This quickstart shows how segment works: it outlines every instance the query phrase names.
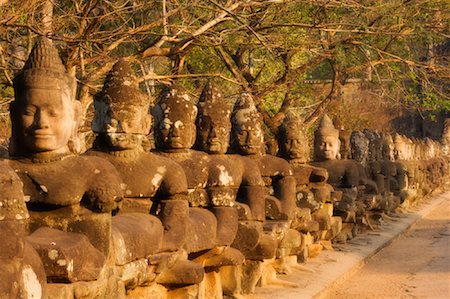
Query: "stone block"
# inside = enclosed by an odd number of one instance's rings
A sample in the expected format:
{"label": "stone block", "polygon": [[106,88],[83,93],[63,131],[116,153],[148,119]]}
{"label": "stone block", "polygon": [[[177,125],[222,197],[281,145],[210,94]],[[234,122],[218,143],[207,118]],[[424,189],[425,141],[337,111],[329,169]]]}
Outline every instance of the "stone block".
{"label": "stone block", "polygon": [[29,229],[31,233],[42,227],[47,227],[66,232],[70,232],[83,234],[88,238],[90,243],[104,254],[104,256],[108,256],[110,247],[111,231],[111,215],[108,213],[95,213],[83,207],[76,205],[64,207],[47,211],[30,211],[30,218]]}
{"label": "stone block", "polygon": [[160,299],[164,299],[168,298],[168,291],[164,286],[157,284],[153,284],[145,286],[137,287],[133,289],[128,292],[126,298],[129,299],[139,299],[143,298]]}
{"label": "stone block", "polygon": [[327,233],[326,238],[328,240],[332,240],[341,232],[342,228],[342,218],[337,216],[333,216],[331,219],[331,226]]}
{"label": "stone block", "polygon": [[246,260],[242,266],[242,276],[241,285],[242,293],[245,294],[250,294],[255,292],[256,285],[257,285],[262,276],[262,266],[263,262],[262,261],[252,260]]}
{"label": "stone block", "polygon": [[311,210],[313,212],[320,208],[320,202],[319,202],[315,200],[313,192],[309,190],[301,190],[296,193],[296,206],[300,208],[307,208]]}
{"label": "stone block", "polygon": [[48,281],[59,282],[91,281],[97,279],[104,264],[105,260],[105,256],[89,242],[88,238],[81,234],[64,232],[54,229],[44,227],[39,229],[26,238],[29,243],[30,243],[40,256],[44,266]]}
{"label": "stone block", "polygon": [[200,283],[203,279],[204,275],[204,270],[202,266],[194,262],[188,260],[184,260],[180,257],[173,261],[169,264],[163,265],[161,261],[158,262],[158,266],[157,273],[159,272],[156,278],[156,282],[168,287],[183,285],[192,285]]}
{"label": "stone block", "polygon": [[321,185],[315,184],[311,186],[311,192],[313,193],[315,201],[320,203],[331,202],[332,198],[331,197],[331,193],[333,189],[330,185],[326,184]]}
{"label": "stone block", "polygon": [[241,296],[242,289],[241,285],[242,281],[242,265],[237,265],[235,266],[226,266],[219,268],[219,272],[221,279],[223,294],[231,298],[235,298]]}
{"label": "stone block", "polygon": [[260,241],[263,226],[262,222],[256,221],[239,221],[238,226],[237,234],[232,244],[232,247],[236,248],[242,252],[254,249]]}
{"label": "stone block", "polygon": [[315,257],[319,255],[323,249],[323,246],[319,243],[313,243],[315,244],[310,244],[308,247],[308,257],[311,258]]}
{"label": "stone block", "polygon": [[222,287],[221,278],[219,273],[215,271],[206,272],[203,280],[199,285],[199,294],[198,298],[211,299],[222,299],[223,297],[223,292]]}
{"label": "stone block", "polygon": [[192,254],[190,258],[193,262],[197,263],[206,269],[216,269],[220,267],[234,265],[239,265],[243,263],[245,258],[243,254],[238,250],[234,248],[226,246],[220,246],[222,247],[217,247],[202,254],[194,257]]}
{"label": "stone block", "polygon": [[283,217],[282,214],[282,208],[279,199],[273,196],[266,196],[265,201],[265,214],[267,219],[276,220],[276,219],[280,219]]}
{"label": "stone block", "polygon": [[183,287],[175,288],[168,291],[167,296],[168,299],[200,299],[200,288],[198,284],[194,284],[196,285],[191,285]]}
{"label": "stone block", "polygon": [[125,213],[113,217],[112,222],[112,242],[114,250],[115,261],[116,265],[123,265],[132,261],[146,257],[157,252],[162,244],[163,232],[163,227],[160,221],[157,217],[151,215],[139,213]]}
{"label": "stone block", "polygon": [[126,264],[123,266],[117,268],[120,272],[120,278],[127,290],[132,289],[136,287],[148,284],[156,280],[156,274],[155,272],[157,267],[156,265],[149,265],[147,259],[140,259]]}
{"label": "stone block", "polygon": [[216,241],[217,246],[231,245],[236,236],[238,228],[238,210],[234,207],[211,207],[210,209],[212,213],[213,213],[217,220],[217,224]]}
{"label": "stone block", "polygon": [[217,221],[214,215],[209,211],[205,209],[201,208],[189,208],[189,222],[186,234],[186,240],[184,248],[188,253],[201,251],[214,248],[216,245],[216,241]]}

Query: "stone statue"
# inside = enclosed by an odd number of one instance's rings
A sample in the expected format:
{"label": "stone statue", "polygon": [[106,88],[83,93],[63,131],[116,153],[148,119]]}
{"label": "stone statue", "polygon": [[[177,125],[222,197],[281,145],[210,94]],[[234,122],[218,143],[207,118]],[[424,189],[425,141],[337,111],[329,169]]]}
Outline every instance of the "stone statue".
{"label": "stone statue", "polygon": [[[203,90],[198,103],[197,130],[196,148],[209,153],[210,163],[208,172],[209,178],[206,186],[209,196],[213,201],[220,202],[216,198],[220,195],[219,199],[226,196],[227,201],[238,208],[240,221],[238,231],[232,246],[240,250],[245,256],[247,260],[243,267],[247,267],[251,260],[269,259],[274,256],[276,245],[275,241],[269,236],[263,234],[263,222],[265,218],[265,187],[258,166],[253,160],[243,156],[227,153],[231,128],[231,107],[223,98],[221,94],[214,85],[208,83]],[[247,292],[245,285],[228,290],[225,283],[224,288],[228,293]],[[234,276],[223,280],[238,280],[238,277]],[[249,273],[244,269],[243,273]]]}
{"label": "stone statue", "polygon": [[[220,191],[220,187],[226,187],[227,191],[231,192],[228,205],[233,206],[236,199],[246,207],[239,206],[242,214],[241,219],[262,221],[265,217],[265,204],[261,197],[264,193],[263,182],[258,168],[254,161],[245,157],[238,155],[226,154],[228,149],[231,127],[230,117],[231,115],[231,106],[222,98],[221,94],[213,84],[208,83],[205,87],[202,93],[198,104],[197,131],[197,140],[196,148],[208,153],[211,161],[209,169],[210,177],[207,184],[207,189],[210,194],[221,193],[212,191],[216,189]],[[216,174],[218,168],[221,172]],[[212,196],[213,200],[218,201],[213,198],[218,196]],[[224,180],[226,174],[228,179]],[[240,189],[241,193],[237,194]]]}
{"label": "stone statue", "polygon": [[[64,280],[88,280],[95,279],[109,253],[111,232],[111,212],[117,209],[122,197],[123,191],[120,186],[120,178],[112,165],[100,158],[74,155],[69,150],[70,142],[77,129],[80,106],[74,99],[75,78],[68,75],[56,50],[49,39],[42,38],[35,44],[23,69],[14,79],[15,100],[11,104],[11,117],[12,127],[11,152],[12,160],[8,162],[23,182],[23,189],[30,215],[29,228],[32,235],[39,234],[39,238],[55,238],[61,235],[73,234],[86,241],[77,244],[81,246],[78,252],[71,251],[69,258],[73,259],[76,265],[68,270],[61,273],[55,259],[46,264],[46,276]],[[39,254],[44,259],[49,248],[39,247]],[[54,249],[64,251],[67,243],[58,243]],[[89,253],[89,258],[83,258],[78,255],[84,250]],[[91,269],[82,273],[73,273],[79,269]],[[32,243],[36,250],[38,245]]]}
{"label": "stone statue", "polygon": [[188,218],[187,185],[184,173],[179,165],[170,160],[143,150],[142,145],[143,140],[150,130],[151,120],[149,112],[150,100],[140,91],[136,80],[128,63],[120,59],[113,67],[105,80],[103,90],[95,96],[95,112],[92,127],[97,136],[94,142],[93,149],[89,154],[98,156],[108,160],[115,166],[124,182],[127,186],[121,212],[156,213],[158,210],[158,215],[164,226],[164,241],[161,249],[172,251],[179,249],[184,243]]}
{"label": "stone statue", "polygon": [[0,298],[45,298],[46,294],[46,277],[43,265],[37,253],[30,244],[26,242],[27,226],[29,217],[22,189],[23,185],[16,173],[4,162],[0,161],[0,187],[2,191],[0,198],[0,237],[2,241],[2,245],[0,245],[0,261],[1,265],[0,276]]}
{"label": "stone statue", "polygon": [[[292,112],[288,112],[279,129],[278,140],[280,151],[280,156],[284,158],[290,163],[293,168],[296,185],[298,214],[292,226],[304,234],[312,233],[316,239],[330,239],[334,238],[339,229],[334,226],[339,226],[339,217],[332,217],[333,207],[333,199],[334,191],[331,185],[327,184],[328,174],[327,169],[312,166],[307,164],[310,160],[310,152],[309,141],[306,135],[305,129],[301,124],[300,119]],[[313,251],[312,248],[304,248],[308,251]],[[310,215],[308,217],[308,210]]]}
{"label": "stone statue", "polygon": [[276,215],[269,216],[275,219],[292,219],[295,206],[295,180],[292,169],[288,162],[281,158],[265,154],[264,147],[264,141],[262,127],[262,117],[257,110],[253,101],[249,94],[244,93],[236,102],[233,109],[232,118],[232,130],[231,145],[235,152],[248,157],[257,162],[262,176],[266,186],[274,196],[270,199],[277,208]]}
{"label": "stone statue", "polygon": [[[112,163],[119,173],[126,186],[125,195],[120,213],[113,218],[113,229],[118,232],[113,236],[119,236],[124,246],[128,247],[127,252],[133,259],[125,255],[123,259],[116,255],[116,263],[120,265],[138,258],[146,258],[151,255],[154,260],[160,252],[176,252],[184,247],[189,229],[189,214],[187,196],[187,184],[185,175],[180,165],[169,159],[144,151],[142,144],[143,140],[150,130],[151,120],[149,112],[150,100],[140,91],[135,77],[129,64],[123,60],[119,60],[113,67],[107,76],[102,90],[94,98],[95,114],[92,125],[93,130],[97,135],[93,147],[88,153],[105,159]],[[162,284],[199,284],[203,276],[203,269],[194,263],[181,259],[170,269],[165,269],[165,273],[158,276],[157,281]],[[135,232],[144,227],[148,227],[140,235]],[[182,277],[175,272],[186,273]],[[157,264],[165,264],[164,260]],[[130,227],[136,228],[130,232]]]}
{"label": "stone statue", "polygon": [[321,120],[319,126],[315,132],[314,149],[314,155],[315,159],[312,165],[325,168],[329,172],[329,177],[328,181],[334,188],[343,192],[342,200],[334,202],[335,214],[341,216],[344,222],[355,222],[357,206],[357,188],[360,182],[359,170],[354,161],[348,160],[338,160],[339,150],[340,150],[339,131],[335,129],[330,118],[325,114]]}
{"label": "stone statue", "polygon": [[[282,265],[276,267],[278,272],[286,273],[290,271],[290,266],[288,262],[290,256],[296,256],[296,251],[300,244],[301,237],[298,231],[291,229],[291,223],[295,216],[296,209],[296,197],[295,189],[296,183],[292,168],[287,161],[278,157],[266,154],[264,148],[264,141],[262,127],[262,116],[257,110],[250,94],[244,93],[239,97],[234,106],[231,118],[232,126],[231,144],[233,151],[251,159],[257,164],[265,184],[267,190],[265,198],[266,202],[266,220],[264,224],[265,229],[277,238],[278,246],[276,255],[277,261]],[[284,283],[273,277],[272,276],[267,282]]]}
{"label": "stone statue", "polygon": [[[191,218],[193,222],[187,234],[187,251],[201,256],[194,260],[201,261],[201,265],[209,265],[206,274],[207,285],[213,288],[218,278],[212,269],[218,269],[224,266],[239,265],[243,263],[244,257],[240,252],[230,246],[235,238],[238,227],[238,215],[234,203],[237,190],[231,187],[232,182],[236,179],[234,169],[231,171],[222,160],[212,158],[206,153],[192,149],[196,139],[196,128],[195,124],[198,110],[186,92],[180,86],[172,85],[162,92],[153,110],[155,134],[155,145],[159,155],[177,162],[183,169],[186,174]],[[210,259],[207,254],[199,253],[208,249],[218,250],[219,254]],[[224,146],[215,141],[211,145],[211,150],[220,152]]]}
{"label": "stone statue", "polygon": [[[163,157],[168,158],[178,163],[186,173],[189,204],[191,208],[189,212],[200,213],[206,218],[213,217],[215,223],[213,227],[209,227],[204,233],[208,233],[208,237],[205,236],[203,245],[197,244],[199,250],[203,250],[213,248],[218,244],[216,238],[216,233],[223,230],[217,230],[217,221],[210,211],[206,209],[209,205],[209,198],[205,188],[208,177],[208,172],[209,158],[207,154],[202,152],[196,151],[191,149],[195,141],[196,135],[195,121],[197,113],[197,108],[190,100],[189,96],[180,87],[172,86],[163,91],[153,110],[155,134],[155,145],[159,155]],[[196,248],[191,251],[198,251]]]}

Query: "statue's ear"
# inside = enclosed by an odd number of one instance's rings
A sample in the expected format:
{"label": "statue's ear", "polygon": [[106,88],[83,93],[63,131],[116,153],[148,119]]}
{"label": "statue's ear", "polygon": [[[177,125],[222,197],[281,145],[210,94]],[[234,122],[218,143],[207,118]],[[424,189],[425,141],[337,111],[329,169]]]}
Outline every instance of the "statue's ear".
{"label": "statue's ear", "polygon": [[81,102],[80,102],[76,100],[72,101],[74,113],[74,130],[78,130],[78,128],[81,122],[82,112],[82,107]]}
{"label": "statue's ear", "polygon": [[82,138],[79,134],[78,130],[79,126],[81,123],[82,107],[80,102],[76,100],[74,100],[73,102],[72,100],[73,114],[73,119],[72,130],[68,143],[69,150],[73,153],[80,153],[84,151],[85,150],[84,146],[85,146],[84,142],[82,142]]}

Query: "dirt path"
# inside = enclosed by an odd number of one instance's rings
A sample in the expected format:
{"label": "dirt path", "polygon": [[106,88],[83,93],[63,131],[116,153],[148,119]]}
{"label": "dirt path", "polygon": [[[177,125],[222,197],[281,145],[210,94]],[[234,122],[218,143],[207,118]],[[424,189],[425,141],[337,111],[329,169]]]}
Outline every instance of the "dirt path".
{"label": "dirt path", "polygon": [[327,292],[327,298],[378,298],[450,298],[450,201],[443,202],[422,219],[417,222],[410,230],[376,255],[360,270],[342,284]]}

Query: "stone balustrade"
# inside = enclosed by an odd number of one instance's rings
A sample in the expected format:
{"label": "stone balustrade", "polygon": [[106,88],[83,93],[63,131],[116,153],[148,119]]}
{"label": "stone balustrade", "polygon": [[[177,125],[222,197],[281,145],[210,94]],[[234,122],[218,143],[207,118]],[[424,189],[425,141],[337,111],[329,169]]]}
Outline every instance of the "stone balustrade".
{"label": "stone balustrade", "polygon": [[292,283],[283,280],[281,275],[339,242],[345,242],[363,230],[374,229],[385,216],[404,212],[428,195],[448,187],[450,180],[450,121],[446,122],[442,140],[421,140],[367,130],[352,133],[336,128],[328,116],[324,116],[315,134],[314,161],[309,161],[309,144],[300,120],[293,114],[288,113],[277,136],[280,150],[279,157],[265,154],[261,118],[249,94],[240,95],[232,109],[224,100],[218,89],[211,84],[206,86],[197,105],[180,86],[170,86],[162,93],[153,109],[156,148],[149,153],[142,145],[151,128],[150,100],[140,91],[131,67],[120,59],[105,79],[104,89],[95,96],[95,115],[92,125],[96,138],[93,147],[83,154],[74,154],[72,150],[79,122],[79,105],[74,96],[75,80],[66,71],[56,50],[48,39],[41,38],[34,47],[23,70],[14,78],[15,100],[11,106],[12,134],[10,158],[1,161],[0,234],[3,240],[1,247],[0,298],[186,298],[243,298],[259,286],[274,284],[295,287]]}

